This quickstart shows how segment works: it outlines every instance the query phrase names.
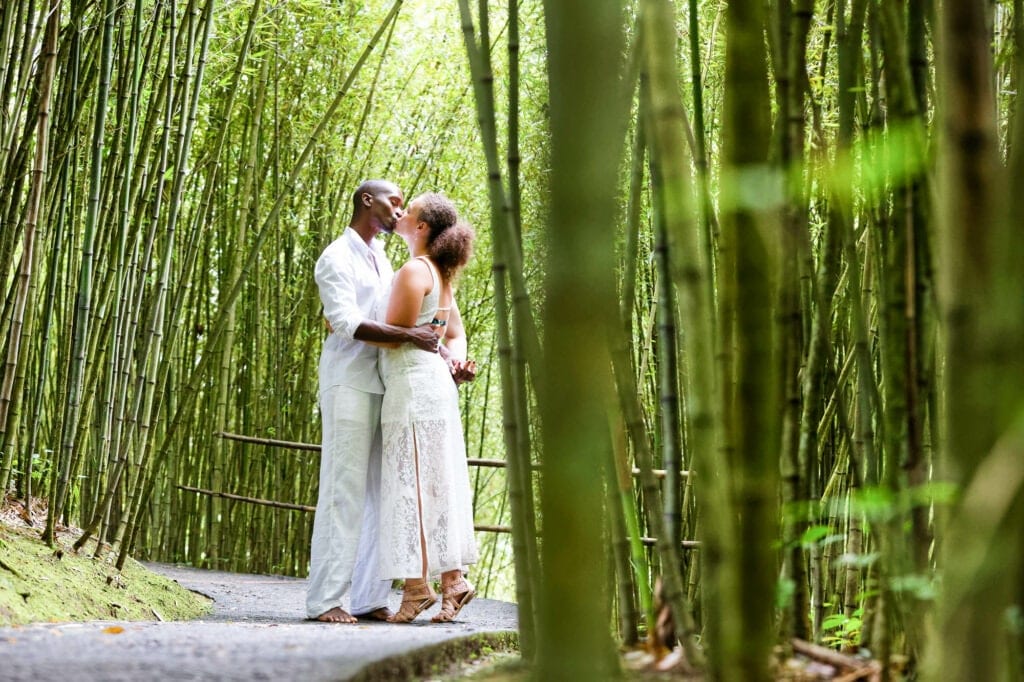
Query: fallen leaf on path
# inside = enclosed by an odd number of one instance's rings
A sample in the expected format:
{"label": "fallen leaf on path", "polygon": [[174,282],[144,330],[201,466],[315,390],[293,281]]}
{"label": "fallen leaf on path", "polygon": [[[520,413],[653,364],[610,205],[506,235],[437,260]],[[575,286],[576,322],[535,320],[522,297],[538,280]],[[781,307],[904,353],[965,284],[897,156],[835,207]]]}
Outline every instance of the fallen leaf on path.
{"label": "fallen leaf on path", "polygon": [[120,634],[124,632],[124,628],[120,626],[110,626],[103,629],[102,633],[109,634]]}

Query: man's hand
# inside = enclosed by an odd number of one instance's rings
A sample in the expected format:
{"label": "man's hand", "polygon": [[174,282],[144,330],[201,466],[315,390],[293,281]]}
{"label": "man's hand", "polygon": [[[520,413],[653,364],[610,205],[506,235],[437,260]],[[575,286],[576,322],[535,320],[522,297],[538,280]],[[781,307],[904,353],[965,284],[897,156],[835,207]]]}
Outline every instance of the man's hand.
{"label": "man's hand", "polygon": [[431,325],[428,324],[408,329],[408,341],[412,343],[422,350],[435,353],[439,351],[440,343],[440,338]]}
{"label": "man's hand", "polygon": [[438,352],[440,338],[431,325],[427,324],[411,328],[402,326],[376,322],[371,320],[363,320],[355,330],[353,337],[356,341],[361,341],[388,348],[395,348],[404,343],[410,343],[422,350],[433,353]]}

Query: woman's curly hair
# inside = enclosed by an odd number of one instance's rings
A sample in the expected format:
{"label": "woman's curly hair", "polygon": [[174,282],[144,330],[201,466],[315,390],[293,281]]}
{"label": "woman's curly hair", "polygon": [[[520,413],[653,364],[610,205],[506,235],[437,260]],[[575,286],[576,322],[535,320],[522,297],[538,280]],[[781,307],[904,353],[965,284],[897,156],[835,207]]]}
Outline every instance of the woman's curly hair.
{"label": "woman's curly hair", "polygon": [[475,233],[469,224],[460,220],[453,203],[444,195],[436,193],[426,193],[414,199],[419,208],[418,218],[429,226],[430,230],[426,244],[429,255],[437,266],[443,279],[449,281],[465,266],[471,256]]}

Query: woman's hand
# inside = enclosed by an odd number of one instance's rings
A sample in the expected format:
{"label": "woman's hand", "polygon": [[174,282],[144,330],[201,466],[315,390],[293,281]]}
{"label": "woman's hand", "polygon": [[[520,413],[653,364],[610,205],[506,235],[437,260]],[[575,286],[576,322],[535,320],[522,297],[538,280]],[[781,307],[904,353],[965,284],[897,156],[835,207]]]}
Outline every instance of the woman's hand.
{"label": "woman's hand", "polygon": [[475,361],[471,360],[451,360],[449,364],[452,374],[454,380],[457,385],[474,380],[477,372],[477,366]]}

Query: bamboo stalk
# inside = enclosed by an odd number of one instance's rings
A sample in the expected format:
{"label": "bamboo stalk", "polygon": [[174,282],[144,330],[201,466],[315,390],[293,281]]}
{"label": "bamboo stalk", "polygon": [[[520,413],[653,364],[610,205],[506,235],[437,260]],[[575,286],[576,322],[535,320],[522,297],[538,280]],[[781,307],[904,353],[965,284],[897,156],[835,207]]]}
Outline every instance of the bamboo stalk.
{"label": "bamboo stalk", "polygon": [[[481,3],[478,15],[481,36],[477,42],[468,0],[459,0],[459,11],[472,82],[477,115],[489,177],[488,190],[492,236],[492,254],[499,365],[503,389],[504,438],[511,467],[508,478],[509,500],[513,523],[514,565],[523,657],[531,662],[537,649],[537,604],[540,578],[538,548],[534,539],[537,533],[530,470],[530,438],[527,413],[527,389],[524,363],[536,367],[540,357],[537,351],[523,351],[523,345],[537,343],[531,312],[515,305],[525,294],[525,288],[518,284],[522,277],[521,248],[515,236],[515,226],[509,223],[514,214],[505,210],[509,205],[502,183],[498,156],[493,91],[493,77],[489,64],[488,15],[486,2]],[[511,298],[506,291],[506,277],[511,287]]]}
{"label": "bamboo stalk", "polygon": [[[31,193],[26,214],[21,265],[18,272],[16,303],[7,344],[7,355],[0,394],[0,440],[7,461],[0,466],[0,492],[7,489],[10,472],[10,462],[13,458],[12,436],[14,421],[8,419],[11,402],[20,403],[20,398],[14,395],[14,381],[19,363],[19,356],[27,355],[22,347],[23,329],[22,325],[29,296],[29,288],[37,259],[34,252],[36,229],[38,224],[48,167],[51,92],[55,73],[57,42],[60,21],[59,0],[51,0],[37,87],[39,91],[36,131],[36,146]],[[26,498],[26,510],[31,508],[31,487]],[[25,362],[22,358],[20,366],[23,370]]]}
{"label": "bamboo stalk", "polygon": [[[717,452],[721,433],[715,412],[719,385],[713,371],[715,365],[713,325],[715,317],[709,282],[712,270],[703,258],[711,250],[700,242],[706,235],[692,228],[689,194],[689,170],[685,161],[685,131],[688,126],[676,84],[674,59],[673,13],[668,2],[647,2],[642,4],[641,17],[645,41],[646,65],[650,79],[649,129],[651,133],[650,149],[656,205],[668,231],[673,262],[671,277],[678,287],[685,335],[687,415],[689,441],[695,458],[693,468],[701,473],[701,494],[698,499],[703,534],[701,539],[709,548],[702,554],[705,610],[722,615],[708,622],[707,631],[711,675],[722,675],[732,657],[726,643],[731,638],[722,634],[732,628],[731,614],[739,613],[733,604],[736,575],[729,556],[735,547],[726,515],[728,474],[715,464],[711,453]],[[693,623],[689,613],[674,613],[677,627],[681,628],[681,639],[691,664],[700,665],[703,659],[692,643]],[[685,596],[680,585],[677,605]],[[670,598],[675,589],[666,583]]]}
{"label": "bamboo stalk", "polygon": [[670,277],[668,239],[664,220],[658,220],[656,213],[657,235],[655,249],[658,278],[663,284],[659,289],[657,315],[658,323],[657,364],[659,372],[659,412],[661,441],[662,467],[670,474],[662,491],[665,532],[674,545],[681,537],[681,519],[680,480],[674,474],[678,469],[681,458],[679,379],[680,369],[677,363],[678,353],[676,344],[677,336],[675,317],[674,289]]}
{"label": "bamboo stalk", "polygon": [[734,488],[739,520],[736,527],[738,581],[736,595],[743,617],[723,639],[720,656],[735,656],[737,679],[769,680],[768,660],[772,644],[773,607],[762,598],[775,586],[776,556],[767,538],[777,535],[779,437],[776,418],[778,377],[773,372],[772,314],[776,304],[772,295],[777,282],[778,256],[767,236],[776,229],[770,191],[760,200],[747,199],[739,189],[746,182],[772,182],[763,176],[769,152],[769,108],[766,54],[763,45],[764,18],[761,2],[730,1],[727,11],[728,31],[724,112],[724,162],[729,170],[723,188],[722,231],[729,232],[734,249],[733,269],[726,274],[734,288],[735,362],[736,396],[732,427],[735,433],[738,469]]}
{"label": "bamboo stalk", "polygon": [[[1018,312],[1007,315],[1003,307],[1009,300],[1019,300],[1021,276],[1006,249],[1020,246],[1019,175],[1011,177],[1001,165],[995,101],[989,7],[968,3],[944,3],[940,6],[941,144],[940,266],[939,279],[946,348],[943,473],[963,486],[963,495],[944,518],[946,535],[942,548],[944,574],[937,612],[938,636],[931,644],[923,679],[934,680],[967,675],[979,679],[1006,679],[1019,665],[1018,639],[997,635],[1001,614],[1020,599],[1022,521],[1019,486],[1022,389],[1013,378],[1021,373],[1024,319]],[[1017,501],[1014,512],[1003,515],[1008,493]],[[1016,469],[1000,469],[1015,450]],[[1019,148],[1013,159],[1013,171],[1021,170]],[[970,651],[971,661],[960,659]]]}
{"label": "bamboo stalk", "polygon": [[[92,308],[92,273],[94,250],[94,237],[99,217],[99,198],[103,168],[103,143],[106,118],[106,106],[96,106],[91,151],[90,193],[82,249],[82,260],[79,272],[74,328],[75,332],[71,359],[71,363],[59,467],[54,467],[54,477],[57,481],[55,495],[50,499],[44,541],[53,543],[55,522],[62,516],[70,485],[70,476],[76,457],[80,455],[74,448],[74,437],[79,425],[83,387],[85,380],[86,349]],[[100,71],[97,102],[106,102],[109,86],[112,56],[113,27],[112,20],[114,0],[105,0],[103,15],[106,19],[103,24]]]}

